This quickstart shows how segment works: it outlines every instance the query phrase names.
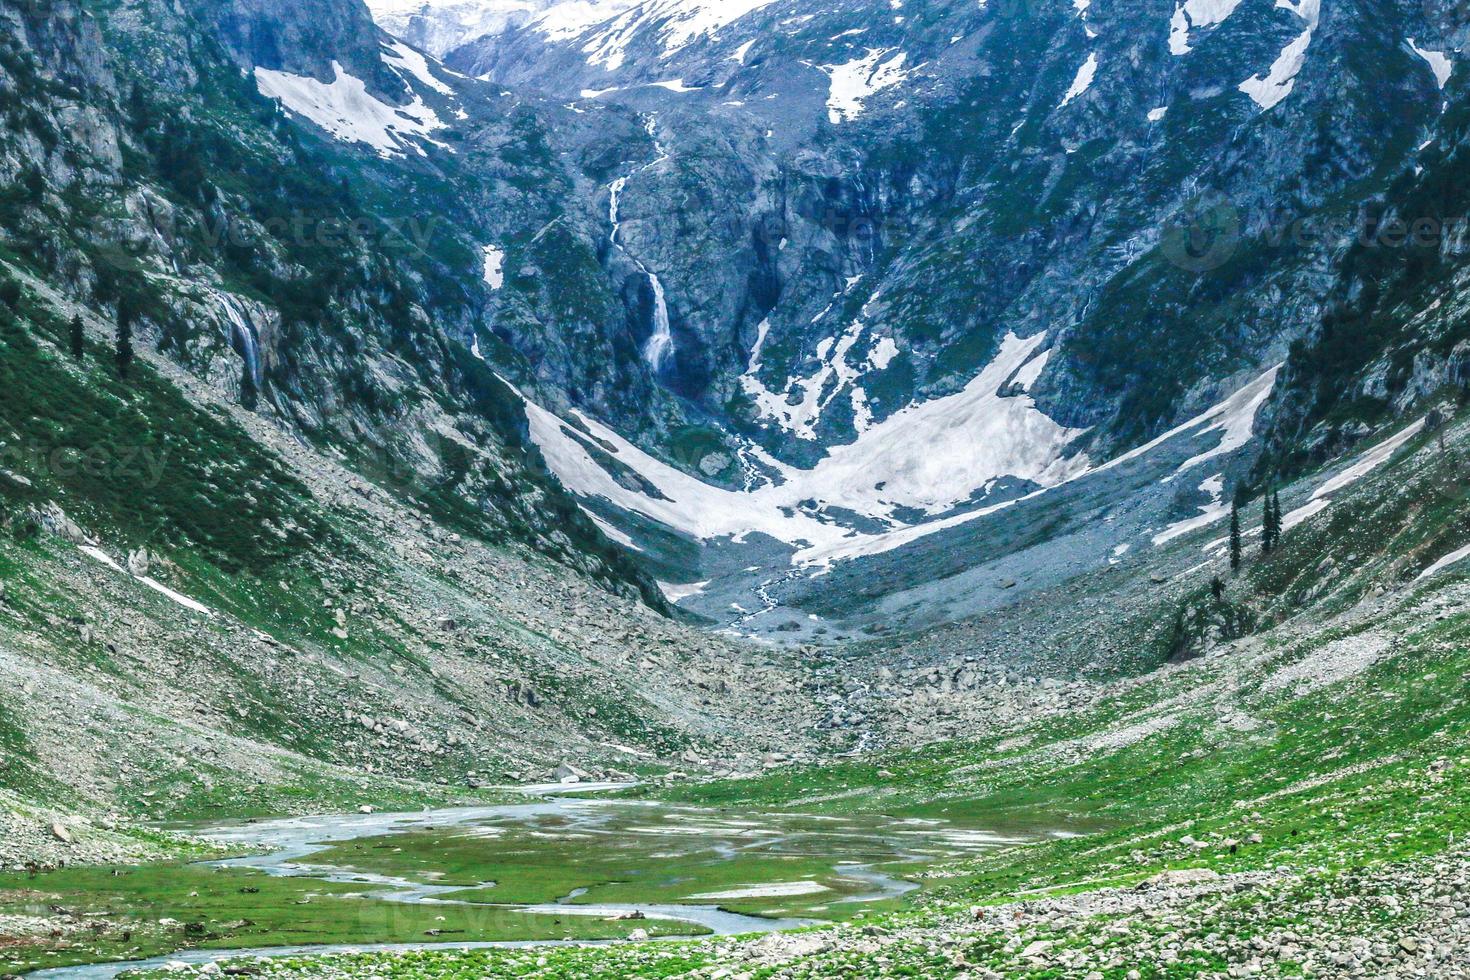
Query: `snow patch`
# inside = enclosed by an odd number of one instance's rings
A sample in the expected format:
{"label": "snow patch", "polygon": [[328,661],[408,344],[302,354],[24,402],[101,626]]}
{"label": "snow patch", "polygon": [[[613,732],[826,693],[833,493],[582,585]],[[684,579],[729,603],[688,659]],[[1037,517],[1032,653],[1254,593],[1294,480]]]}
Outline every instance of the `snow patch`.
{"label": "snow patch", "polygon": [[1094,53],[1089,55],[1087,59],[1079,69],[1073,81],[1058,108],[1065,107],[1089,90],[1095,79],[1098,66],[1098,56]]}
{"label": "snow patch", "polygon": [[899,349],[893,338],[884,336],[878,339],[868,357],[868,364],[871,369],[879,371],[885,370],[898,354]]}
{"label": "snow patch", "polygon": [[1277,7],[1290,10],[1307,23],[1304,31],[1284,48],[1265,76],[1256,75],[1241,83],[1238,89],[1250,97],[1263,111],[1273,108],[1293,92],[1296,79],[1305,62],[1306,54],[1320,20],[1320,0],[1301,0],[1294,4],[1287,0],[1277,0]]}
{"label": "snow patch", "polygon": [[1306,504],[1283,516],[1283,529],[1290,529],[1323,510],[1330,504],[1333,495],[1353,484],[1389,460],[1393,453],[1421,431],[1425,420],[1420,419],[1368,451],[1355,463],[1318,487]]}
{"label": "snow patch", "polygon": [[815,66],[829,76],[830,84],[827,104],[830,121],[834,126],[858,118],[864,110],[864,101],[875,93],[901,83],[909,75],[904,69],[908,54],[894,49],[870,48],[864,56],[840,65]]}
{"label": "snow patch", "polygon": [[676,605],[683,599],[702,594],[711,582],[707,581],[684,584],[673,584],[660,581],[656,583],[660,590],[669,602]]}
{"label": "snow patch", "polygon": [[212,617],[213,611],[195,600],[177,592],[148,576],[133,576],[117,562],[100,549],[93,546],[79,546],[79,550],[91,558],[114,571],[128,575],[138,582],[158,592],[178,604],[195,612]]}
{"label": "snow patch", "polygon": [[648,83],[652,87],[656,87],[680,94],[699,91],[703,90],[703,86],[687,86],[682,79],[676,79]]}
{"label": "snow patch", "polygon": [[504,268],[505,254],[503,250],[493,245],[487,245],[482,248],[483,255],[482,274],[484,280],[493,292],[501,289],[504,283]]}
{"label": "snow patch", "polygon": [[1416,580],[1424,580],[1470,556],[1470,545],[1467,545],[1440,558],[1423,571]]}
{"label": "snow patch", "polygon": [[[715,35],[722,28],[770,4],[775,0],[648,0],[597,26],[582,48],[589,64],[614,71],[622,67],[626,59],[628,45],[644,30],[654,30],[661,49],[660,58],[667,59],[698,39]],[[574,36],[581,33],[580,26],[571,30],[546,30],[552,36]],[[545,30],[545,20],[533,26]]]}
{"label": "snow patch", "polygon": [[1169,526],[1152,538],[1152,545],[1158,546],[1197,529],[1207,526],[1227,516],[1231,508],[1223,502],[1223,474],[1216,474],[1199,484],[1199,490],[1208,494],[1211,501],[1199,508],[1201,513],[1195,516],[1176,523]]}
{"label": "snow patch", "polygon": [[[364,82],[347,73],[334,61],[332,65],[335,78],[329,85],[313,78],[257,67],[254,72],[258,88],[262,95],[280,102],[289,111],[308,120],[340,141],[367,144],[384,158],[402,154],[413,139],[429,140],[429,134],[447,127],[418,95],[405,107],[393,107],[369,95]],[[422,148],[414,147],[422,155]]]}
{"label": "snow patch", "polygon": [[[450,96],[456,95],[455,90],[439,79],[431,72],[428,60],[419,52],[409,47],[400,41],[394,41],[383,45],[385,52],[391,60],[388,65],[401,74],[405,72],[439,94]],[[402,64],[393,64],[393,59]]]}
{"label": "snow patch", "polygon": [[1170,22],[1169,46],[1171,54],[1177,57],[1188,54],[1192,50],[1190,35],[1191,30],[1204,30],[1214,28],[1225,22],[1240,4],[1241,0],[1190,0],[1176,8]]}
{"label": "snow patch", "polygon": [[1450,58],[1443,52],[1421,49],[1414,38],[1408,38],[1407,42],[1412,51],[1426,62],[1432,71],[1439,89],[1444,90],[1453,72],[1454,65]]}

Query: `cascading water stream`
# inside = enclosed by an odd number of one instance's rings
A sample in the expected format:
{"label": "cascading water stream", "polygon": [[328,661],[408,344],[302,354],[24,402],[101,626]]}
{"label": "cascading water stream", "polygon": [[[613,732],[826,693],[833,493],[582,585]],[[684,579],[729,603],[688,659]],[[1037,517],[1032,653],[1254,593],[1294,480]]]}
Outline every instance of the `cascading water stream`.
{"label": "cascading water stream", "polygon": [[241,354],[247,371],[256,391],[260,391],[263,381],[261,370],[257,336],[253,325],[237,299],[227,293],[217,292],[215,296],[231,324],[231,334],[227,339]]}
{"label": "cascading water stream", "polygon": [[659,278],[640,260],[629,252],[620,240],[621,220],[620,216],[621,198],[630,178],[652,169],[668,159],[668,153],[656,139],[656,120],[650,116],[645,122],[645,130],[654,142],[657,158],[630,174],[617,178],[609,187],[609,202],[610,244],[630,260],[649,282],[653,299],[652,329],[643,349],[643,356],[656,375],[662,371],[674,350],[674,343],[664,287]]}

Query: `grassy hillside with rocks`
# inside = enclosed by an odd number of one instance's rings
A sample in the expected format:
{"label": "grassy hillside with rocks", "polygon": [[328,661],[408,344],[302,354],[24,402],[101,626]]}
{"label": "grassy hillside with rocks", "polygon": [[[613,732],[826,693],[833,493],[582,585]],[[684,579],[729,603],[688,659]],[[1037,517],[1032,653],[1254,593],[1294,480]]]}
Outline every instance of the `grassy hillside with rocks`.
{"label": "grassy hillside with rocks", "polygon": [[[1217,559],[1168,579],[1134,566],[1132,587],[1161,594],[1156,603],[1166,609],[1199,603],[1202,585],[1212,601],[1247,606],[1257,629],[1230,639],[1197,637],[1189,657],[1131,677],[1064,684],[1023,681],[1008,695],[935,685],[929,701],[977,701],[990,712],[967,715],[948,740],[750,778],[650,790],[663,800],[714,807],[835,815],[881,813],[915,820],[963,818],[974,826],[1032,820],[1080,832],[1003,849],[924,871],[919,896],[898,910],[881,910],[839,925],[769,937],[579,949],[384,954],[251,965],[265,977],[844,977],[1464,976],[1470,871],[1465,860],[1470,761],[1465,678],[1470,675],[1470,567],[1456,563],[1470,534],[1464,523],[1468,430],[1463,421],[1408,439],[1331,503],[1290,529],[1269,557],[1253,543],[1238,577]],[[1166,554],[1163,568],[1213,543],[1210,529],[1185,537]],[[1305,501],[1333,469],[1286,489],[1284,501]],[[1219,573],[1227,582],[1225,598],[1216,601],[1206,586]]]}

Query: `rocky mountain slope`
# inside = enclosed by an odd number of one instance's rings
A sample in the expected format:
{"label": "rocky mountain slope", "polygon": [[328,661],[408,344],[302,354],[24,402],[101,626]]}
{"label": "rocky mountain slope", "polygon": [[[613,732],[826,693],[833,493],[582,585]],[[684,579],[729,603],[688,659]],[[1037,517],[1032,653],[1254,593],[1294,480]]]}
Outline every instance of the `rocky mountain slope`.
{"label": "rocky mountain slope", "polygon": [[[678,625],[651,580],[581,512],[543,464],[512,377],[534,384],[533,372],[483,324],[494,290],[478,211],[429,220],[468,189],[505,207],[497,231],[536,223],[561,199],[544,158],[528,145],[546,125],[542,108],[450,74],[377,30],[357,3],[312,10],[214,2],[189,5],[1,5],[0,362],[7,394],[0,408],[0,505],[3,785],[10,794],[66,811],[176,817],[230,804],[261,810],[471,797],[487,784],[699,767],[759,770],[768,752],[806,752],[810,706],[799,667]],[[534,284],[507,306],[544,318],[548,331],[595,315],[556,284]],[[285,118],[270,93],[313,108],[328,133]],[[567,245],[551,230],[537,244],[556,256]]]}
{"label": "rocky mountain slope", "polygon": [[[1327,461],[1461,377],[1464,355],[1454,318],[1415,319],[1441,292],[1434,284],[1459,267],[1459,202],[1444,197],[1461,133],[1460,18],[1437,4],[1176,6],[1172,4],[927,5],[669,2],[608,9],[602,23],[560,18],[559,6],[449,51],[446,62],[469,74],[564,101],[573,114],[603,119],[638,112],[648,135],[623,146],[593,207],[604,212],[600,261],[626,312],[611,324],[656,388],[643,406],[565,382],[551,350],[536,368],[586,414],[604,452],[589,451],[552,418],[536,437],[562,482],[633,539],[687,607],[747,633],[808,640],[861,628],[910,600],[924,621],[977,611],[970,601],[944,609],[955,573],[987,574],[964,554],[1011,561],[1030,544],[1039,581],[1053,581],[1205,510],[1220,518],[1222,495]],[[1181,427],[1266,384],[1266,397],[1220,442],[1222,462],[1187,488],[1125,488],[1095,473]],[[1074,512],[1107,512],[1122,494],[1136,513],[1078,551],[1075,533],[1014,541],[1009,502],[1042,511],[1031,524],[1098,530]],[[1415,279],[1395,311],[1357,309],[1379,301],[1363,262]],[[428,4],[420,16],[455,23],[457,10]],[[1345,403],[1336,393],[1366,378],[1363,396]],[[869,563],[875,535],[895,561]],[[856,580],[869,601],[851,603]]]}

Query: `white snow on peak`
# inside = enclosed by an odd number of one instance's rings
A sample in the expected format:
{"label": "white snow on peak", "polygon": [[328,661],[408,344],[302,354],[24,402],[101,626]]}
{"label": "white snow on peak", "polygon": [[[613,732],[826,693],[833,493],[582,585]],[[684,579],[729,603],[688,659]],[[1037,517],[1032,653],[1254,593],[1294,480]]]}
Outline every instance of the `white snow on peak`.
{"label": "white snow on peak", "polygon": [[[723,28],[749,14],[771,4],[775,0],[645,0],[614,17],[599,24],[592,30],[583,48],[590,64],[614,71],[621,68],[626,58],[628,44],[647,28],[656,31],[662,58],[668,58],[700,38],[715,35]],[[579,28],[568,31],[546,31],[553,36],[574,36],[583,32]]]}
{"label": "white snow on peak", "polygon": [[1192,30],[1207,30],[1218,26],[1226,21],[1240,4],[1241,0],[1189,0],[1176,7],[1170,23],[1169,49],[1175,57],[1186,55],[1191,51],[1190,34]]}
{"label": "white snow on peak", "polygon": [[487,245],[482,248],[483,258],[482,274],[484,280],[493,292],[502,288],[504,281],[504,268],[505,254],[503,250],[493,245]]}
{"label": "white snow on peak", "polygon": [[1098,59],[1096,53],[1091,53],[1079,69],[1073,81],[1058,108],[1063,108],[1085,93],[1091,86],[1095,78],[1098,66]]}
{"label": "white snow on peak", "polygon": [[864,111],[864,100],[877,92],[901,83],[909,74],[904,69],[908,54],[891,48],[870,48],[865,55],[841,65],[815,66],[829,76],[830,84],[828,101],[829,121],[834,125],[855,119]]}
{"label": "white snow on peak", "polygon": [[416,93],[412,103],[401,108],[388,105],[369,94],[363,81],[345,72],[339,63],[333,62],[334,79],[329,85],[314,78],[256,67],[254,72],[259,90],[263,95],[279,102],[288,110],[310,121],[339,140],[367,144],[384,157],[402,154],[408,145],[422,154],[423,150],[409,141],[416,139],[430,140],[428,135],[446,126]]}
{"label": "white snow on peak", "polygon": [[405,72],[434,91],[447,96],[455,96],[455,90],[432,73],[428,61],[424,55],[397,40],[390,43],[385,43],[383,47],[389,59],[388,65],[401,74]]}
{"label": "white snow on peak", "polygon": [[1407,42],[1412,51],[1426,62],[1432,71],[1439,89],[1443,90],[1447,84],[1453,72],[1454,65],[1448,55],[1443,52],[1424,49],[1419,46],[1414,38],[1408,38]]}
{"label": "white snow on peak", "polygon": [[1240,84],[1239,89],[1251,98],[1263,111],[1271,109],[1292,93],[1297,77],[1305,63],[1306,54],[1320,20],[1321,0],[1299,0],[1295,4],[1289,0],[1277,0],[1276,7],[1291,11],[1306,23],[1301,34],[1285,47],[1265,75],[1253,76]]}
{"label": "white snow on peak", "polygon": [[636,0],[367,0],[376,22],[391,34],[410,38],[422,48],[439,57],[462,45],[480,38],[498,36],[512,29],[522,27],[548,34],[574,35],[627,9]]}

